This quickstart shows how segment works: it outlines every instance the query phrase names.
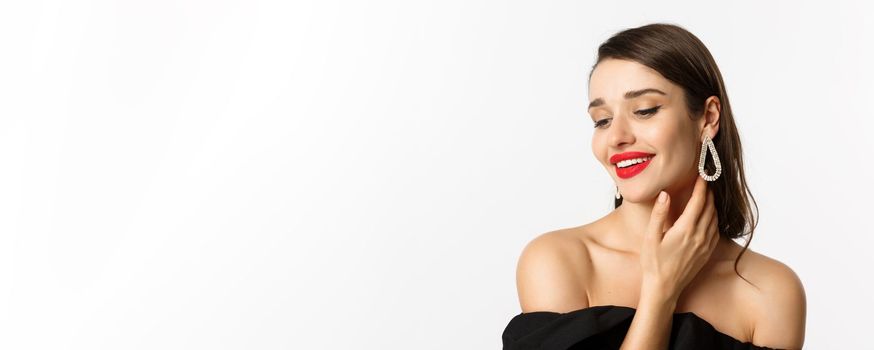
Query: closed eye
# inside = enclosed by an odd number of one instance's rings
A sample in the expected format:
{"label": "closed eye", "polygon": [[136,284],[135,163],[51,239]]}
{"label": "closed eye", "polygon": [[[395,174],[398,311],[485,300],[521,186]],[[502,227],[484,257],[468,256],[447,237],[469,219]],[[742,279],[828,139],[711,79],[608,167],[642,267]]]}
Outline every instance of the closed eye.
{"label": "closed eye", "polygon": [[[652,108],[641,110],[635,111],[635,114],[644,116],[648,118],[649,117],[657,113],[657,111],[663,106],[659,105]],[[609,117],[596,121],[593,127],[598,128],[606,124],[613,117]]]}
{"label": "closed eye", "polygon": [[613,119],[611,118],[606,118],[599,120],[594,123],[594,127],[597,128],[598,128],[605,124],[608,120]]}
{"label": "closed eye", "polygon": [[635,113],[638,114],[648,116],[655,114],[662,106],[660,105],[649,109],[641,110],[636,111]]}

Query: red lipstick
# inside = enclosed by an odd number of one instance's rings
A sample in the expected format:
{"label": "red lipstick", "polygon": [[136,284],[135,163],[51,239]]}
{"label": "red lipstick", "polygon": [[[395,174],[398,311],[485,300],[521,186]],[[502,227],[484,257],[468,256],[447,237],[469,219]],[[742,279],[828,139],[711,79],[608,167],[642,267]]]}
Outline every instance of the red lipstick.
{"label": "red lipstick", "polygon": [[643,171],[650,163],[651,159],[623,168],[620,168],[615,164],[621,161],[629,159],[652,157],[654,156],[654,154],[639,152],[624,152],[622,153],[616,154],[610,157],[610,162],[614,165],[617,176],[623,179],[627,179],[632,177]]}

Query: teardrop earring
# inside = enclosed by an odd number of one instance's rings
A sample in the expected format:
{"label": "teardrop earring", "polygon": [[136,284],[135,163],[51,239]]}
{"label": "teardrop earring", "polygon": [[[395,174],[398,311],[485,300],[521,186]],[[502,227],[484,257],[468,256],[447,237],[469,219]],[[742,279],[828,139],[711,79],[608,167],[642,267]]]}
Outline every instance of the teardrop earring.
{"label": "teardrop earring", "polygon": [[[714,144],[709,136],[705,135],[701,147],[698,168],[700,176],[707,181],[714,181],[720,177],[722,170],[721,164]],[[706,174],[704,167],[706,155],[708,149],[710,150],[714,163],[716,169],[714,174],[710,175]]]}
{"label": "teardrop earring", "polygon": [[616,188],[615,198],[618,199],[622,198],[621,197],[621,195],[619,191],[618,186]]}

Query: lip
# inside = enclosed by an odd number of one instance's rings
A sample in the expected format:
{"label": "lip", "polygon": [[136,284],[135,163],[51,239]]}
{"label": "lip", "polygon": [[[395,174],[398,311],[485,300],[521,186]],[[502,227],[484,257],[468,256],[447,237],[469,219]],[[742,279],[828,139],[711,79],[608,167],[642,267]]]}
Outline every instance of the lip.
{"label": "lip", "polygon": [[653,156],[654,154],[642,152],[624,152],[611,156],[609,160],[611,164],[615,164],[623,160]]}
{"label": "lip", "polygon": [[[611,156],[610,161],[613,163],[617,176],[623,179],[628,179],[642,172],[651,162],[655,155],[641,152],[625,152]],[[638,158],[642,158],[645,157],[653,157],[646,161],[624,168],[620,168],[615,164],[623,160]]]}

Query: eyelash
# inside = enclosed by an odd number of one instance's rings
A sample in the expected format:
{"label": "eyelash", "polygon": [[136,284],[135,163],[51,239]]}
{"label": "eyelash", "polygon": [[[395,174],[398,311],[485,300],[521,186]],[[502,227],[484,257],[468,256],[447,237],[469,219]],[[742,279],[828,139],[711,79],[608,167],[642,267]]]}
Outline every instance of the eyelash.
{"label": "eyelash", "polygon": [[[663,106],[659,105],[652,108],[641,110],[635,111],[635,114],[643,115],[647,117],[647,118],[657,113],[657,111]],[[605,118],[595,122],[594,125],[595,128],[598,128],[607,120],[612,118]]]}

